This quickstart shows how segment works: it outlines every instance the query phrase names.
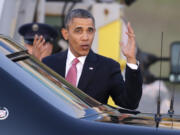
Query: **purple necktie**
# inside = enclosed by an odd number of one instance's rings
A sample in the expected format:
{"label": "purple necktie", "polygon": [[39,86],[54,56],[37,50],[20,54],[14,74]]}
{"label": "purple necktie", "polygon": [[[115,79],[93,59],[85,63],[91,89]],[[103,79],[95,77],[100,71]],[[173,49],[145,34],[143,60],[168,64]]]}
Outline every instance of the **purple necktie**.
{"label": "purple necktie", "polygon": [[76,86],[77,78],[77,71],[76,64],[80,61],[76,58],[75,58],[72,63],[72,65],[69,70],[66,77],[66,80],[72,84],[72,85]]}

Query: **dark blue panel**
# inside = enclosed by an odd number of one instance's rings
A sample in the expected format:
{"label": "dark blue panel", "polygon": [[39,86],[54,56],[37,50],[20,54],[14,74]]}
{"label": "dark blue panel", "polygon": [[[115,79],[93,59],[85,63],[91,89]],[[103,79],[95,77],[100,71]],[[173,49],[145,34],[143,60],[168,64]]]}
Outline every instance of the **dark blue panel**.
{"label": "dark blue panel", "polygon": [[147,135],[157,134],[158,135],[179,134],[180,132],[175,131],[164,130],[149,128],[131,126],[110,124],[106,124],[102,123],[83,120],[74,119],[59,111],[33,93],[33,92],[16,80],[10,75],[1,68],[0,69],[0,106],[3,106],[9,109],[9,117],[5,120],[0,120],[0,134],[5,135],[63,135],[74,135],[78,134],[87,135],[101,135],[99,134],[107,135],[111,135],[111,134],[115,135],[119,134],[132,135],[146,134]]}
{"label": "dark blue panel", "polygon": [[57,128],[58,124],[56,120],[56,115],[53,115],[57,110],[46,102],[44,101],[27,88],[19,82],[16,80],[2,69],[0,69],[0,106],[6,107],[9,111],[9,117],[5,120],[0,121],[0,131],[2,135],[13,134],[35,134],[33,133],[42,134],[50,134],[52,133],[54,128]]}

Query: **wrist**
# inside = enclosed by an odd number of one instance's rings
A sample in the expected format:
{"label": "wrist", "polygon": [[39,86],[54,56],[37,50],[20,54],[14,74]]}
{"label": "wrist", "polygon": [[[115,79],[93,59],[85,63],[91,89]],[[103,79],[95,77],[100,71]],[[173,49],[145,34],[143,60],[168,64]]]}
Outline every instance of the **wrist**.
{"label": "wrist", "polygon": [[136,64],[137,64],[137,60],[134,58],[127,58],[127,63]]}

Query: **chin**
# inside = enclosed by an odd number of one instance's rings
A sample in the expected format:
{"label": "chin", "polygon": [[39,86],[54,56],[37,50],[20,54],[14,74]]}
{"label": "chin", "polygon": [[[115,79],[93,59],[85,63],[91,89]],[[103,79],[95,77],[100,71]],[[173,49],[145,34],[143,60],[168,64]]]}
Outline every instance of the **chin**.
{"label": "chin", "polygon": [[87,51],[83,51],[82,54],[83,56],[87,56],[89,52],[89,50]]}

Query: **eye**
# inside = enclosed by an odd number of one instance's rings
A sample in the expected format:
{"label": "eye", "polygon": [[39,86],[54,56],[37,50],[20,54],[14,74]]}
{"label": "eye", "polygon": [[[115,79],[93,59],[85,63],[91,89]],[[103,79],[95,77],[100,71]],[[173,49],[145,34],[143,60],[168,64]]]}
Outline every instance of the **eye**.
{"label": "eye", "polygon": [[88,33],[93,33],[94,32],[94,28],[88,28]]}
{"label": "eye", "polygon": [[75,31],[75,33],[81,33],[82,31],[82,29],[81,28],[77,28],[73,31]]}

